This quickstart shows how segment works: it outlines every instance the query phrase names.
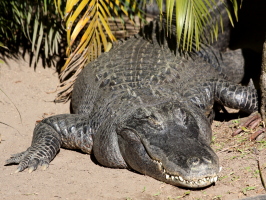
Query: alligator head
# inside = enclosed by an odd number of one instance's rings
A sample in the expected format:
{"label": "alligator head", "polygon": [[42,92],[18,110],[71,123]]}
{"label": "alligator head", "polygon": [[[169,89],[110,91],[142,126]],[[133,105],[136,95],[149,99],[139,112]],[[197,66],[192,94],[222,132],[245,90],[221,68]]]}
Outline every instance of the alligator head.
{"label": "alligator head", "polygon": [[129,167],[136,171],[167,183],[177,186],[193,188],[205,187],[217,181],[217,174],[219,171],[218,157],[210,147],[211,133],[210,124],[205,116],[200,114],[202,112],[198,109],[192,108],[185,103],[176,102],[174,103],[168,102],[159,105],[142,108],[138,108],[125,123],[123,127],[118,132],[118,144],[123,158]]}

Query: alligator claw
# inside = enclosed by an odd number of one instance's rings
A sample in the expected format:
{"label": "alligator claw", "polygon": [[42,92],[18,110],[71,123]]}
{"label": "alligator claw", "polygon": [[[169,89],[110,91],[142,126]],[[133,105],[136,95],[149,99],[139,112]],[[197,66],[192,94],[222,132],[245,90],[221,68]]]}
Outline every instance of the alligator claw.
{"label": "alligator claw", "polygon": [[32,166],[28,168],[28,172],[31,173],[35,170],[35,167]]}
{"label": "alligator claw", "polygon": [[[250,115],[245,122],[241,124],[237,130],[232,133],[232,136],[235,136],[239,134],[247,128],[251,130],[252,130],[259,126],[259,125],[262,120],[261,115],[257,112],[252,114],[251,113],[251,117]],[[266,131],[266,128],[262,128],[251,135],[250,139],[251,141],[256,139],[259,135]]]}
{"label": "alligator claw", "polygon": [[17,173],[21,171],[20,168],[16,168],[18,169],[13,173]]}
{"label": "alligator claw", "polygon": [[19,165],[14,173],[22,172],[26,167],[21,166],[21,164],[19,164]]}
{"label": "alligator claw", "polygon": [[45,171],[49,166],[49,164],[47,163],[46,162],[45,164],[41,165],[40,169],[41,167],[41,170]]}

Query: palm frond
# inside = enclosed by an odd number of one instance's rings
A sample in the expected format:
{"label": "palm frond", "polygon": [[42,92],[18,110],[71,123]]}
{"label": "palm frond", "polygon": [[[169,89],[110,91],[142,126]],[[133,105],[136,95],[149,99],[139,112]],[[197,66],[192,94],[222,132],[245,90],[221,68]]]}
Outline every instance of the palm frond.
{"label": "palm frond", "polygon": [[[5,46],[4,45],[1,41],[0,43],[0,47],[3,48],[9,49]],[[0,64],[4,63],[4,61],[0,59]]]}
{"label": "palm frond", "polygon": [[[166,20],[167,30],[170,35],[172,31],[176,35],[178,47],[183,50],[187,51],[191,51],[194,45],[198,51],[200,47],[200,43],[204,40],[205,43],[208,38],[211,41],[218,38],[218,33],[223,27],[223,23],[221,11],[225,8],[229,18],[233,25],[232,15],[225,0],[169,0],[165,1],[166,5],[163,9],[163,0],[157,0],[158,5],[161,13],[165,12],[166,16]],[[237,0],[231,0],[233,7],[235,16],[237,20],[238,7]],[[209,34],[207,39],[205,34]],[[174,24],[173,19],[175,22]]]}
{"label": "palm frond", "polygon": [[[76,0],[69,0],[66,5],[65,16],[68,47],[66,51],[67,58],[65,64],[61,69],[60,80],[63,81],[59,86],[59,90],[61,91],[55,101],[67,101],[69,97],[69,94],[72,90],[74,79],[84,66],[87,63],[98,57],[102,51],[108,51],[112,42],[116,40],[110,27],[109,21],[113,16],[117,16],[121,17],[121,23],[123,23],[122,13],[123,14],[129,17],[134,15],[131,13],[135,13],[141,17],[141,12],[136,1],[126,0],[84,0],[80,1]],[[70,76],[72,74],[71,79],[65,80],[65,78]]]}

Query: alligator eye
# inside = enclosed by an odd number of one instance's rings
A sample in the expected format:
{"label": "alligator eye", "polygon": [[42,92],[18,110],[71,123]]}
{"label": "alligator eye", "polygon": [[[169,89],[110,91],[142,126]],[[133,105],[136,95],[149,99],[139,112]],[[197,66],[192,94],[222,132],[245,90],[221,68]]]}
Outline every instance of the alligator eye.
{"label": "alligator eye", "polygon": [[212,160],[211,159],[204,156],[201,158],[207,163],[212,163]]}
{"label": "alligator eye", "polygon": [[149,116],[146,118],[150,121],[149,122],[155,125],[159,125],[159,121],[153,116]]}
{"label": "alligator eye", "polygon": [[173,109],[173,113],[175,117],[176,122],[180,125],[186,127],[188,121],[188,117],[186,113],[182,110],[179,108],[174,110]]}
{"label": "alligator eye", "polygon": [[145,119],[146,118],[147,119],[150,115],[151,114],[150,111],[144,108],[140,108],[136,110],[136,112],[133,117],[136,119]]}
{"label": "alligator eye", "polygon": [[156,128],[158,128],[162,129],[162,126],[163,122],[158,120],[155,116],[151,116],[147,117],[147,118],[150,125]]}

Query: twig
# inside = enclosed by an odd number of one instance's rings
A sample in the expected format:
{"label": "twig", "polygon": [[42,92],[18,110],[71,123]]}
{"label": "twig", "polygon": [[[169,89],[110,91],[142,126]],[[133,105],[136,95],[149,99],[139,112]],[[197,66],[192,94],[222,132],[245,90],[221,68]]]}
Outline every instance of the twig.
{"label": "twig", "polygon": [[264,129],[261,129],[257,131],[250,136],[250,140],[252,141],[256,139],[259,135],[266,131],[266,128],[262,128]]}
{"label": "twig", "polygon": [[217,152],[217,153],[226,151],[232,148],[234,148],[242,145],[244,143],[240,143],[242,144],[239,144],[229,147],[223,149]]}
{"label": "twig", "polygon": [[258,113],[254,113],[256,114],[253,114],[249,117],[248,118],[245,122],[241,124],[237,130],[232,133],[232,136],[235,136],[239,134],[245,129],[242,128],[248,128],[252,129],[256,127],[259,123],[261,120],[260,115]]}
{"label": "twig", "polygon": [[3,122],[0,122],[0,124],[2,124],[14,129],[21,135],[21,133],[15,128],[14,127]]}
{"label": "twig", "polygon": [[22,118],[20,113],[17,107],[16,106],[6,93],[1,89],[0,90],[10,101],[16,109],[18,113],[20,118],[20,122],[22,123]]}
{"label": "twig", "polygon": [[259,156],[257,159],[257,163],[259,171],[259,173],[262,185],[265,191],[266,191],[265,181],[264,180],[261,170],[259,159]]}

